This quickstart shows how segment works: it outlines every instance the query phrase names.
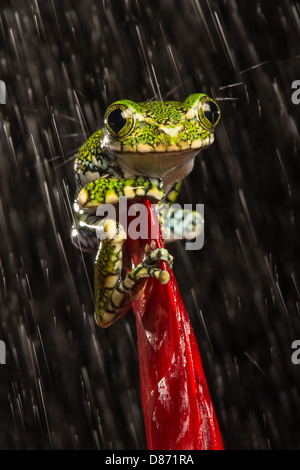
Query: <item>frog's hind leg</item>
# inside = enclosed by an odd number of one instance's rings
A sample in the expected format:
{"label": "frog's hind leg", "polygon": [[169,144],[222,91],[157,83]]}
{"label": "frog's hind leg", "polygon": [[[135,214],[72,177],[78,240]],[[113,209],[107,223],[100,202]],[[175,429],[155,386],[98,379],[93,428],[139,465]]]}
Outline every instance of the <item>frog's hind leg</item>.
{"label": "frog's hind leg", "polygon": [[102,327],[107,327],[125,315],[134,300],[144,286],[147,279],[151,277],[157,278],[162,284],[166,284],[169,280],[169,272],[162,270],[159,266],[161,260],[166,261],[169,266],[172,267],[172,258],[166,249],[160,248],[156,249],[147,255],[143,262],[139,264],[127,274],[123,281],[121,278],[122,260],[122,247],[126,239],[126,234],[122,226],[113,220],[107,218],[103,223],[103,233],[107,236],[101,243],[95,261],[95,318],[97,323]]}

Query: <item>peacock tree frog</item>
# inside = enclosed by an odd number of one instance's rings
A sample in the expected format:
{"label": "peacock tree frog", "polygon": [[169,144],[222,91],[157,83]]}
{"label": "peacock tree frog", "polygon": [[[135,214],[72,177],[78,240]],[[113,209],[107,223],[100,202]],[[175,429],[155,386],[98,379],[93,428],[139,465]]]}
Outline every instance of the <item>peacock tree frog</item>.
{"label": "peacock tree frog", "polygon": [[[160,268],[161,259],[172,267],[172,257],[165,248],[148,247],[143,262],[129,270],[123,280],[121,275],[126,257],[126,232],[118,221],[97,216],[97,208],[103,204],[118,204],[121,196],[133,201],[146,196],[157,204],[159,208],[167,205],[171,210],[160,212],[161,224],[168,217],[179,192],[184,178],[193,170],[195,156],[202,150],[210,146],[214,140],[214,131],[220,119],[220,110],[215,101],[205,94],[198,93],[188,96],[183,102],[169,101],[150,101],[138,103],[128,100],[118,100],[107,108],[104,120],[104,127],[96,132],[84,142],[79,151],[75,161],[76,196],[74,206],[74,224],[72,228],[72,241],[84,251],[97,253],[95,261],[95,319],[100,326],[107,327],[125,314],[149,277],[156,277],[163,285],[169,281],[169,273]],[[173,239],[171,230],[166,241]],[[182,219],[182,214],[178,215],[178,224]]]}

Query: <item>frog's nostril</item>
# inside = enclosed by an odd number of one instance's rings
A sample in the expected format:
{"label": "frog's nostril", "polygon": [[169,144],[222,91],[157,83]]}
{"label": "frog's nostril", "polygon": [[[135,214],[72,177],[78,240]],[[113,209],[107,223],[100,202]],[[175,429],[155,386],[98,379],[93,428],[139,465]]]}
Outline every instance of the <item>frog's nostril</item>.
{"label": "frog's nostril", "polygon": [[183,126],[181,125],[179,126],[173,127],[161,126],[161,130],[165,133],[172,137],[176,137],[178,134],[181,129],[182,131]]}

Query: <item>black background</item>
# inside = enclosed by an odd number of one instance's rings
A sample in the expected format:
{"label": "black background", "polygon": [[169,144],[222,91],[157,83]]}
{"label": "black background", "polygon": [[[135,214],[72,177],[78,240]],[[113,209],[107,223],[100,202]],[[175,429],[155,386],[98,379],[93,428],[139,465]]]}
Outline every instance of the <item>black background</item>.
{"label": "black background", "polygon": [[298,449],[300,445],[299,412],[300,367],[291,362],[291,343],[300,337],[299,202],[299,175],[300,157],[298,128],[300,107],[291,102],[292,82],[300,78],[300,3],[286,0],[262,1],[207,0],[121,1],[72,0],[42,2],[18,0],[1,3],[0,41],[0,77],[7,85],[7,104],[0,107],[0,195],[0,296],[1,316],[0,337],[7,345],[6,365],[0,365],[0,447],[4,449],[146,449],[140,399],[134,316],[131,312],[119,323],[107,330],[97,329],[93,319],[93,256],[80,254],[70,243],[71,210],[74,188],[72,161],[77,148],[93,132],[102,126],[105,108],[118,97],[136,100],[161,99],[183,100],[190,93],[205,92],[214,97],[234,99],[218,101],[223,115],[213,146],[197,157],[193,172],[186,180],[180,199],[182,203],[205,203],[205,243],[202,250],[186,252],[182,243],[173,244],[170,250],[175,257],[175,274],[196,334],[209,386],[227,449]]}

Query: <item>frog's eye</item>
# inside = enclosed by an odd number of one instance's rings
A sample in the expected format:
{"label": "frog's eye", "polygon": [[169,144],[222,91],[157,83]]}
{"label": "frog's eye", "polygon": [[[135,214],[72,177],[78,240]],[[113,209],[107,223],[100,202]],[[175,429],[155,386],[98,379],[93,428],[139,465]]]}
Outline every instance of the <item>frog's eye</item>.
{"label": "frog's eye", "polygon": [[107,110],[105,116],[105,124],[108,131],[113,137],[123,137],[127,135],[131,130],[134,124],[134,118],[132,113],[130,109],[126,105],[119,103],[113,103]]}
{"label": "frog's eye", "polygon": [[201,123],[205,128],[209,130],[213,130],[216,126],[218,123],[220,119],[220,110],[218,106],[213,99],[206,97],[205,95],[200,101],[198,112],[199,119]]}

